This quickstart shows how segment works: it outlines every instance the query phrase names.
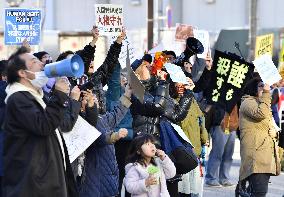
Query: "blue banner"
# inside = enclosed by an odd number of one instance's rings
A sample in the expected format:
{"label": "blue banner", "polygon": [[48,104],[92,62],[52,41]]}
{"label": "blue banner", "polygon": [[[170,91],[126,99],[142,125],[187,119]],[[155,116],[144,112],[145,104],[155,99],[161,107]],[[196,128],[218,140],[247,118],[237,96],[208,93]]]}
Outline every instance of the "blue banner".
{"label": "blue banner", "polygon": [[41,10],[37,9],[28,9],[12,8],[9,8],[5,9],[5,29],[4,33],[5,43],[7,45],[21,45],[24,39],[27,38],[28,42],[32,45],[37,45],[40,43],[41,27]]}

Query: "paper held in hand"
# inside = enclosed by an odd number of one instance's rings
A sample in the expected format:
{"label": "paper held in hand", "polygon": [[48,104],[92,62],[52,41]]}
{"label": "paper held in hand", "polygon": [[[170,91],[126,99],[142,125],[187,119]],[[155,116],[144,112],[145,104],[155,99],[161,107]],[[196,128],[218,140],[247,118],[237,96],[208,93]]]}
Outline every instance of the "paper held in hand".
{"label": "paper held in hand", "polygon": [[68,150],[69,158],[71,163],[87,149],[101,134],[96,128],[91,125],[80,116],[78,116],[78,118],[72,130],[73,131],[71,131],[67,133],[63,133],[63,136]]}
{"label": "paper held in hand", "polygon": [[181,67],[178,66],[174,64],[168,63],[167,63],[164,65],[172,80],[174,82],[185,84],[188,84],[188,82],[184,73],[181,68]]}
{"label": "paper held in hand", "polygon": [[266,53],[266,54],[263,55],[254,60],[253,63],[254,64],[256,69],[264,83],[271,85],[278,82],[278,81],[282,79],[275,65],[274,64],[270,55]]}

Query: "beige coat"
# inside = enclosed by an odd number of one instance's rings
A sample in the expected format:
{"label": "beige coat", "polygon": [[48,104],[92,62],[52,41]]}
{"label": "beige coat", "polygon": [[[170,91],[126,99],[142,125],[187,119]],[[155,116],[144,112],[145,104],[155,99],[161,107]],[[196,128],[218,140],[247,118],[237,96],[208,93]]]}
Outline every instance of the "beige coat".
{"label": "beige coat", "polygon": [[278,174],[280,166],[278,155],[278,147],[275,138],[270,137],[268,133],[269,129],[275,129],[273,125],[272,118],[272,114],[270,109],[271,103],[270,92],[263,92],[263,95],[259,98],[254,97],[250,96],[244,96],[240,107],[239,126],[241,133],[241,145],[240,149],[241,159],[240,176],[240,180],[242,180],[254,173],[270,173],[274,175]]}

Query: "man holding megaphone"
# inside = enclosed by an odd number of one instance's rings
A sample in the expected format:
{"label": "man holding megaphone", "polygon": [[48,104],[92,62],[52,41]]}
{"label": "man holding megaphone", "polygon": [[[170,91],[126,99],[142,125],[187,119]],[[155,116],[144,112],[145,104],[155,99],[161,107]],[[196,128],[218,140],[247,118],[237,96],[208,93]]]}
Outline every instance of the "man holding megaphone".
{"label": "man holding megaphone", "polygon": [[68,82],[63,79],[57,80],[51,100],[46,104],[43,100],[43,93],[41,88],[45,85],[47,78],[43,72],[43,64],[34,56],[26,51],[25,48],[21,48],[9,58],[7,73],[8,79],[7,96],[5,101],[7,105],[7,111],[4,126],[5,133],[4,148],[4,166],[3,187],[3,195],[7,197],[14,196],[40,196],[45,197],[56,196],[69,197],[77,196],[76,187],[65,144],[60,132],[57,130],[63,117],[65,108],[68,103],[68,97],[66,93],[70,88]]}

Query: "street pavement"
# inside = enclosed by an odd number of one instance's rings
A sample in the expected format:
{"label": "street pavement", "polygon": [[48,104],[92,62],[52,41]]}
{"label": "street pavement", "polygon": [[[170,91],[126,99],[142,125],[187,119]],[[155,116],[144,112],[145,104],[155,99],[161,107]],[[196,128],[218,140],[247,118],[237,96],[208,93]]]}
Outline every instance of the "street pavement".
{"label": "street pavement", "polygon": [[[284,196],[284,173],[282,172],[280,176],[275,177],[271,177],[270,182],[271,180],[271,184],[269,184],[269,190],[267,196],[268,197],[282,197],[283,194]],[[235,187],[228,187],[216,188],[208,187],[204,186],[204,190],[203,197],[234,197],[235,195],[234,193]],[[237,184],[239,174],[240,160],[240,146],[239,141],[240,140],[236,139],[235,149],[233,157],[234,161],[231,170],[231,179],[233,183]]]}

